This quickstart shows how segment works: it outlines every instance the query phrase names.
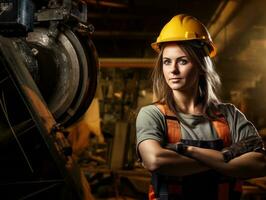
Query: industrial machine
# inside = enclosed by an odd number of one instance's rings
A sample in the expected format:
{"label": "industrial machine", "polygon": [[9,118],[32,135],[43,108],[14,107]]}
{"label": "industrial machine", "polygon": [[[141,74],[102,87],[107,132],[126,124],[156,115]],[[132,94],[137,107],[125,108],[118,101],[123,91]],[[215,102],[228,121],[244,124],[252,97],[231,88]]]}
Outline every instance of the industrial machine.
{"label": "industrial machine", "polygon": [[87,5],[81,1],[67,0],[46,0],[42,1],[26,0],[0,0],[0,150],[0,194],[10,199],[39,199],[62,199],[66,200],[91,199],[88,183],[81,170],[71,156],[72,150],[66,138],[67,134],[64,128],[76,122],[85,112],[89,106],[95,94],[98,72],[98,58],[96,50],[90,36],[94,30],[93,26],[87,22]]}

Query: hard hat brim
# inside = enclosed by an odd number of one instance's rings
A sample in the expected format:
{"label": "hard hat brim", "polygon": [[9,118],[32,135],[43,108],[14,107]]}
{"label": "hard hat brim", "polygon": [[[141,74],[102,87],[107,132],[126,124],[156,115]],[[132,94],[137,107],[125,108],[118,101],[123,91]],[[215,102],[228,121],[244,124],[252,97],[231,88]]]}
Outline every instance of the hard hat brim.
{"label": "hard hat brim", "polygon": [[[152,49],[154,49],[158,54],[160,51],[160,46],[162,43],[175,42],[175,40],[168,40],[170,41],[156,42],[151,43],[151,45]],[[208,54],[211,58],[215,56],[217,54],[217,50],[213,43],[207,43],[209,44],[211,48]],[[184,40],[184,39],[182,40],[178,39],[180,40],[176,40],[176,42],[181,41],[191,41],[189,40]]]}

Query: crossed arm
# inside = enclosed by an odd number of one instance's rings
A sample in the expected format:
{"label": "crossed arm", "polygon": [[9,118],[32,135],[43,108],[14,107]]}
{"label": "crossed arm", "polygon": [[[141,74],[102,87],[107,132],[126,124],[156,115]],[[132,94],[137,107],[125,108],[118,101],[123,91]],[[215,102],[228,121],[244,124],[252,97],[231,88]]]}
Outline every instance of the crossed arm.
{"label": "crossed arm", "polygon": [[257,152],[249,152],[235,158],[228,162],[225,162],[222,153],[219,151],[190,146],[188,147],[183,155],[177,153],[171,150],[166,149],[161,147],[161,145],[155,140],[148,139],[140,143],[138,147],[144,165],[148,170],[152,171],[156,171],[162,174],[173,176],[184,176],[193,174],[205,171],[212,169],[217,171],[225,175],[233,177],[244,178],[253,178],[257,177],[266,176],[266,158],[264,154]]}

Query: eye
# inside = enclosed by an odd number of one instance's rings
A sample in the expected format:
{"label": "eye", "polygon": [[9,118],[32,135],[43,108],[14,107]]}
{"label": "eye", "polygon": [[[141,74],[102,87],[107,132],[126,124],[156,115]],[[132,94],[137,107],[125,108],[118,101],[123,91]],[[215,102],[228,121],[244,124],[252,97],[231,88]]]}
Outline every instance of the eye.
{"label": "eye", "polygon": [[163,61],[163,65],[170,65],[171,64],[171,60],[169,59],[164,59]]}
{"label": "eye", "polygon": [[185,65],[189,63],[189,60],[185,58],[180,58],[182,59],[178,59],[178,64],[181,65]]}

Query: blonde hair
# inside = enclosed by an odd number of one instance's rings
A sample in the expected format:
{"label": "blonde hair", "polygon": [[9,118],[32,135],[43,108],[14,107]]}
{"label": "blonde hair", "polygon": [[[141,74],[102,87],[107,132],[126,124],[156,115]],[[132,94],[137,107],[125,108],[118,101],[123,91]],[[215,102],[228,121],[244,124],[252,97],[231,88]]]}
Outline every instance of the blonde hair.
{"label": "blonde hair", "polygon": [[[204,44],[203,44],[198,41],[180,41],[176,43],[187,55],[192,61],[192,63],[200,67],[201,73],[199,80],[199,94],[198,101],[208,108],[220,102],[218,97],[218,93],[220,89],[221,81],[220,83],[220,78],[216,71],[215,71],[213,62],[204,48]],[[167,43],[163,43],[160,49],[155,67],[152,73],[153,89],[156,101],[160,103],[164,103],[168,105],[170,109],[176,113],[178,113],[178,109],[174,100],[172,90],[167,84],[163,73],[162,58],[164,48]]]}

